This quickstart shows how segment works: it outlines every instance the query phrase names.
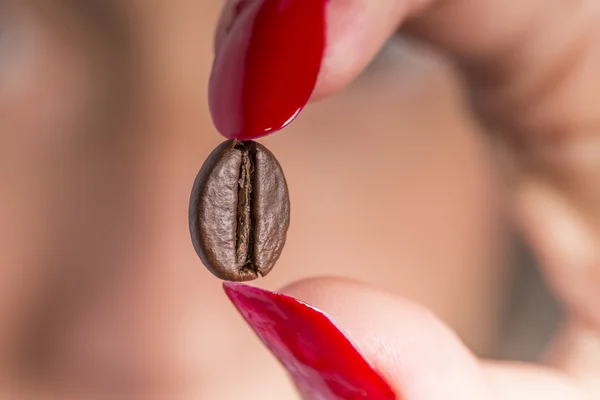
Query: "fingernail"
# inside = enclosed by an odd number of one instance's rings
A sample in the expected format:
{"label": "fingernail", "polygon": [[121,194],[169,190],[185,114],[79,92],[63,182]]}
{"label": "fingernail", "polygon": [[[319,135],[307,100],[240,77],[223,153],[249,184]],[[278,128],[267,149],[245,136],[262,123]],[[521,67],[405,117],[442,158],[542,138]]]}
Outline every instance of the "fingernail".
{"label": "fingernail", "polygon": [[387,383],[360,354],[348,339],[330,320],[325,314],[291,297],[236,283],[224,283],[224,290],[243,317],[283,365],[291,375],[304,398],[324,400],[353,400],[362,399],[381,400],[396,399],[395,394]]}
{"label": "fingernail", "polygon": [[327,0],[256,0],[242,2],[243,6],[237,9],[235,18],[228,32],[217,49],[209,85],[209,105],[215,127],[223,136],[240,140],[254,139],[277,131],[288,125],[298,114],[307,103],[314,89],[321,66],[325,45],[325,11]]}

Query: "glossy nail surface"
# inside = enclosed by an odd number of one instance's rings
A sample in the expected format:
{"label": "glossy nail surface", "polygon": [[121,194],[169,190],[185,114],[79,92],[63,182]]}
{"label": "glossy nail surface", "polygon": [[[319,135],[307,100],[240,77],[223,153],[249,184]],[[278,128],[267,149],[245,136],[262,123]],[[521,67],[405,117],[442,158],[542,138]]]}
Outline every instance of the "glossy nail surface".
{"label": "glossy nail surface", "polygon": [[395,394],[387,383],[360,354],[347,338],[330,320],[325,314],[291,297],[240,284],[225,283],[224,288],[228,296],[248,323],[289,372],[305,399],[352,400],[364,399],[377,400],[397,399]]}
{"label": "glossy nail surface", "polygon": [[216,128],[223,136],[240,140],[254,139],[280,130],[292,121],[307,103],[314,89],[320,69],[325,47],[325,11],[327,0],[257,0],[244,2],[224,39],[217,50],[209,85],[209,101],[212,118]]}

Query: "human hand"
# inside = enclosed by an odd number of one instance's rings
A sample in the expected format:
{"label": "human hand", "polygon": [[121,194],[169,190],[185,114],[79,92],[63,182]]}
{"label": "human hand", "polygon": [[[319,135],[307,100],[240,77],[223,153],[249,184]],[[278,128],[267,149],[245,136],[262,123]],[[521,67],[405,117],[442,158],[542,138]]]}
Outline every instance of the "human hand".
{"label": "human hand", "polygon": [[[299,1],[286,3],[300,10],[326,11],[326,47],[312,99],[320,99],[335,93],[355,79],[398,27],[450,55],[462,72],[476,112],[498,143],[500,163],[512,194],[511,213],[539,259],[540,268],[569,314],[543,365],[510,365],[475,359],[443,325],[418,306],[368,287],[337,280],[308,280],[282,290],[325,311],[389,383],[399,398],[414,399],[462,398],[551,399],[585,399],[600,396],[600,381],[594,376],[600,365],[600,270],[600,108],[594,105],[593,98],[600,88],[600,28],[600,4],[593,1],[574,2],[560,1],[549,3],[538,0],[525,3],[463,0],[439,1],[358,0],[325,2],[317,0],[298,5]],[[308,398],[394,398],[375,374],[370,375],[379,392],[366,393],[364,376],[344,376],[318,371],[328,348],[318,351],[320,329],[333,329],[323,321],[302,333],[304,342],[315,346],[314,359],[298,362],[297,356],[267,331],[269,318],[257,305],[249,306],[246,297],[261,298],[274,307],[283,310],[272,298],[282,299],[305,316],[299,326],[310,326],[320,315],[288,299],[236,285],[225,288],[248,320],[289,369]],[[242,7],[232,0],[227,4],[217,36],[217,57],[242,51],[231,46],[230,37],[236,30],[251,29],[253,21],[248,16],[260,11],[261,4],[279,5],[278,1],[247,3]],[[282,26],[297,26],[298,14],[272,14]],[[262,92],[240,91],[259,114]],[[324,365],[328,368],[342,368],[354,359],[346,360],[343,353],[335,353],[338,363]],[[282,47],[295,33],[283,30],[277,36],[277,44]],[[267,69],[272,60],[262,54],[253,71]],[[300,20],[311,27],[320,26],[320,13],[311,13],[313,19]],[[259,73],[243,78],[259,80],[245,87],[251,89],[261,83]],[[302,96],[307,92],[301,89],[297,102],[289,106],[302,108]],[[253,115],[253,122],[268,121],[268,115]],[[253,49],[268,49],[269,43],[252,43]],[[271,131],[251,132],[249,136],[258,136]],[[346,378],[345,392],[337,385]],[[311,83],[309,72],[300,81]],[[290,120],[279,116],[280,127]],[[213,79],[218,80],[220,71],[213,71]],[[295,318],[280,313],[279,318]],[[315,50],[302,47],[298,52]]]}

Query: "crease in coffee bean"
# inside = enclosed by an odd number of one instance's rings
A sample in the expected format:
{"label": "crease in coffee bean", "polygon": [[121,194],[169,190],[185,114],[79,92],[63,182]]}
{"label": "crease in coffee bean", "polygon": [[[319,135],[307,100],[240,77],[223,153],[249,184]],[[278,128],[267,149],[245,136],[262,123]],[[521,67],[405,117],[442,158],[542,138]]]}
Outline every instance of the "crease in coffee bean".
{"label": "crease in coffee bean", "polygon": [[242,274],[248,274],[256,276],[256,274],[262,275],[255,264],[252,250],[254,245],[254,234],[253,230],[254,226],[253,199],[255,158],[256,148],[252,146],[252,142],[240,142],[236,141],[233,147],[241,152],[241,159],[238,184],[238,197],[236,239],[236,263],[239,267]]}

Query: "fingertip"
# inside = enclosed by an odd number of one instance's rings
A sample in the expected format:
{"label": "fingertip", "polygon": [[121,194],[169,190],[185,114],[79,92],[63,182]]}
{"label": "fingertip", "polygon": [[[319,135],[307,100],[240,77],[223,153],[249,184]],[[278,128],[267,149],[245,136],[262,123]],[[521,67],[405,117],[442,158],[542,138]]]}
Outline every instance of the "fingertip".
{"label": "fingertip", "polygon": [[325,313],[291,296],[239,284],[226,284],[225,288],[230,299],[242,316],[263,342],[279,360],[293,379],[304,398],[311,399],[367,399],[394,400],[398,398],[388,383],[359,352],[343,331],[336,326]]}
{"label": "fingertip", "polygon": [[361,0],[230,0],[226,5],[217,29],[216,42],[216,54],[209,85],[209,103],[216,128],[224,137],[242,140],[258,138],[281,130],[294,120],[308,102],[324,98],[342,89],[355,79],[376,55],[396,28],[398,21],[408,8],[408,1],[384,0],[376,2]]}

